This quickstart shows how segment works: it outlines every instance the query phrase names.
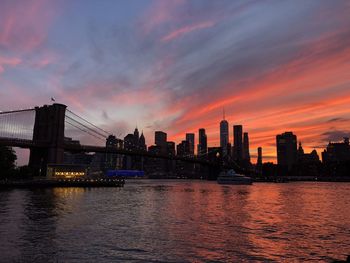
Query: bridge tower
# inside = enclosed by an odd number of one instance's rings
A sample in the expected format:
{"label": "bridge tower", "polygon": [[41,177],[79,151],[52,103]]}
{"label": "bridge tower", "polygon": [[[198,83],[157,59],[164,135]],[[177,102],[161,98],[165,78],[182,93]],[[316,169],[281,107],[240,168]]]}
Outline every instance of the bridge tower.
{"label": "bridge tower", "polygon": [[33,136],[33,143],[37,146],[30,149],[29,166],[33,168],[38,174],[45,176],[46,172],[47,164],[58,164],[63,162],[64,156],[64,140],[65,118],[66,105],[56,103],[52,105],[43,105],[45,106],[35,108],[35,118]]}

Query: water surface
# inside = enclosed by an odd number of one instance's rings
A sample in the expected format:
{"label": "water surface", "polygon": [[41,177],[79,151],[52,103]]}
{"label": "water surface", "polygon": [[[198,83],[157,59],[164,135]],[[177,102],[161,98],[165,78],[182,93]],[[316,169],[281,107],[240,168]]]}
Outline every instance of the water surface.
{"label": "water surface", "polygon": [[350,183],[293,183],[277,184],[257,183],[251,186],[222,186],[214,182],[198,181],[179,181],[137,180],[127,182],[124,188],[62,188],[39,190],[9,190],[0,192],[0,262],[37,262],[175,262],[249,262],[272,261],[301,262],[307,260],[330,262],[334,259],[344,259],[350,252]]}

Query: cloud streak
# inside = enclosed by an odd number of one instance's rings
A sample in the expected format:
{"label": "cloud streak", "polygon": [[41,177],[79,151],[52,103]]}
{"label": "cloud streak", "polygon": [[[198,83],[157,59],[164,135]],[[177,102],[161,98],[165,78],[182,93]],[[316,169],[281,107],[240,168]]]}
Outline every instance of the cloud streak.
{"label": "cloud streak", "polygon": [[202,22],[197,24],[191,25],[186,26],[175,30],[162,37],[161,40],[163,42],[168,42],[181,37],[192,32],[207,28],[213,27],[215,24],[214,22],[210,21],[205,21],[207,22]]}

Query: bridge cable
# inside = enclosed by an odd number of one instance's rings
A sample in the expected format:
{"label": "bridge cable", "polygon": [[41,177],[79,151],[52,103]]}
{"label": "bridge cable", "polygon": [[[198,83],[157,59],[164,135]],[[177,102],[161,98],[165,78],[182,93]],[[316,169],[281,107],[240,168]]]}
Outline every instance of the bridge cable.
{"label": "bridge cable", "polygon": [[77,117],[91,125],[101,131],[107,134],[108,135],[112,134],[112,133],[101,128],[95,125],[82,117],[73,112],[68,109],[67,110],[67,111]]}
{"label": "bridge cable", "polygon": [[104,138],[106,138],[106,135],[99,132],[95,130],[80,122],[73,118],[66,115],[66,119],[67,118],[79,124],[85,128]]}
{"label": "bridge cable", "polygon": [[98,137],[97,135],[92,133],[77,126],[73,124],[68,121],[66,121],[66,123],[80,130],[81,131],[82,131],[102,141],[105,141],[105,138]]}

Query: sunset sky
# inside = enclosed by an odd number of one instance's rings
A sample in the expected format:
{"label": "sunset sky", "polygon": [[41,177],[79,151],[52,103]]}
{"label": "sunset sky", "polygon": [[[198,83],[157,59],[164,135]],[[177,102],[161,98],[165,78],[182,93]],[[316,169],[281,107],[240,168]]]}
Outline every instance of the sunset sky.
{"label": "sunset sky", "polygon": [[199,127],[207,130],[209,146],[219,146],[219,125],[224,107],[230,127],[230,142],[232,143],[232,124],[242,124],[250,137],[251,154],[255,163],[256,147],[263,146],[264,161],[275,161],[275,135],[287,131],[293,131],[303,143],[306,153],[316,147],[319,153],[329,140],[340,140],[350,132],[350,1],[332,0],[251,1],[217,0],[188,0],[151,1],[145,0],[93,1],[1,0],[0,5],[0,111],[50,104],[51,97],[92,122],[123,137],[137,126],[145,132],[147,145],[154,144],[154,130],[166,131],[170,140],[178,142],[184,139],[186,132],[195,132],[197,144]]}

